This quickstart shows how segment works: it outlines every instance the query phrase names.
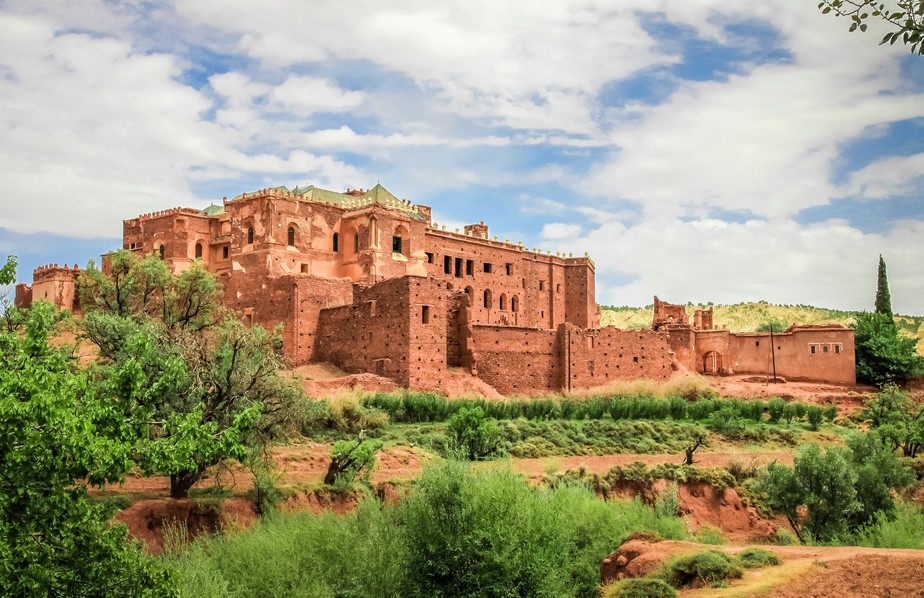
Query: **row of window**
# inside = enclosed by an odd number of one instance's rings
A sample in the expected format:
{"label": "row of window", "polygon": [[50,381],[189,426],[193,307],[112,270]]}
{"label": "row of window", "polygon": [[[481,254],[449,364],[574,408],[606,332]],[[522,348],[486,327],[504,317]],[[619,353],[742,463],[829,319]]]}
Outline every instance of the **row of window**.
{"label": "row of window", "polygon": [[[475,261],[471,259],[467,259],[446,255],[444,258],[444,273],[452,275],[461,278],[464,272],[464,276],[474,276],[475,270]],[[493,273],[493,264],[488,262],[483,262],[482,267],[483,272],[489,274]],[[512,262],[505,264],[505,275],[512,275],[513,267]],[[427,263],[434,263],[434,254],[427,252]]]}
{"label": "row of window", "polygon": [[842,351],[842,343],[809,343],[809,350],[810,354],[829,353],[840,354]]}

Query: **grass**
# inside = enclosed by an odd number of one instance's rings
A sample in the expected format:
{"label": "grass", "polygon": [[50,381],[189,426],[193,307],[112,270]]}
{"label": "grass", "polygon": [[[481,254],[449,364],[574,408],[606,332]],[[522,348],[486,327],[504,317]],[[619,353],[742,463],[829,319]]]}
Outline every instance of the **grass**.
{"label": "grass", "polygon": [[460,596],[548,595],[589,598],[599,596],[599,564],[630,532],[649,529],[670,540],[686,537],[682,519],[663,515],[637,501],[599,501],[587,488],[573,484],[531,489],[523,477],[505,470],[471,473],[462,465],[447,463],[427,469],[399,506],[385,506],[368,497],[357,510],[344,516],[303,514],[270,517],[239,533],[197,538],[191,545],[179,538],[166,560],[179,584],[180,595],[212,598],[233,596],[292,597],[381,597],[401,595]]}

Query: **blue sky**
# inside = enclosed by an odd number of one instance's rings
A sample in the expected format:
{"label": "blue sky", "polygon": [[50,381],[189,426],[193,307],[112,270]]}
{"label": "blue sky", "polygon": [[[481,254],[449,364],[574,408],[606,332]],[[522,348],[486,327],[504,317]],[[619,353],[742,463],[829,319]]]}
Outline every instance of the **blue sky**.
{"label": "blue sky", "polygon": [[175,206],[202,207],[264,186],[310,184],[337,190],[381,184],[397,195],[433,207],[434,221],[451,229],[484,219],[496,236],[545,250],[591,254],[597,266],[597,301],[610,305],[646,305],[655,293],[664,300],[725,303],[755,300],[871,310],[879,253],[887,260],[895,311],[924,315],[924,60],[899,47],[877,47],[882,30],[848,35],[846,22],[821,15],[812,0],[723,1],[653,0],[642,10],[614,1],[426,1],[178,0],[171,2],[128,0],[10,0],[0,2],[0,253],[19,255],[22,281],[42,263],[84,263],[119,245],[122,219]]}

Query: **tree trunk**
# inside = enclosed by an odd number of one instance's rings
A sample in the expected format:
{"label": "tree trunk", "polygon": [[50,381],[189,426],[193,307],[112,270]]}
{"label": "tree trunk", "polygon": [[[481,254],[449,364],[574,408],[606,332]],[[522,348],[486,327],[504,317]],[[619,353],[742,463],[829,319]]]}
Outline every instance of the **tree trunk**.
{"label": "tree trunk", "polygon": [[184,499],[188,497],[188,493],[191,487],[200,480],[205,470],[205,466],[200,466],[193,470],[185,470],[170,475],[170,481],[171,485],[170,492],[171,498],[178,499]]}

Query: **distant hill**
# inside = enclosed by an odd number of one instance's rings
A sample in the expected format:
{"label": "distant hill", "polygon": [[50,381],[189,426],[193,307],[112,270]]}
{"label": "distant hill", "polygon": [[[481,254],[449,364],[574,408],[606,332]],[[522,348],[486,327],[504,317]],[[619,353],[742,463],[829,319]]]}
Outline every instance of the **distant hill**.
{"label": "distant hill", "polygon": [[[849,326],[853,324],[857,312],[827,309],[804,305],[775,305],[764,302],[755,302],[732,305],[701,306],[697,305],[687,305],[686,310],[691,322],[695,310],[713,307],[714,313],[714,324],[718,327],[726,326],[731,332],[756,332],[763,326],[775,324],[774,330],[787,328],[790,324],[839,324]],[[642,308],[627,307],[601,306],[601,326],[614,326],[620,328],[639,329],[651,327],[653,316],[653,305]],[[924,316],[908,316],[896,315],[895,320],[904,335],[918,339],[917,352],[924,356]]]}

